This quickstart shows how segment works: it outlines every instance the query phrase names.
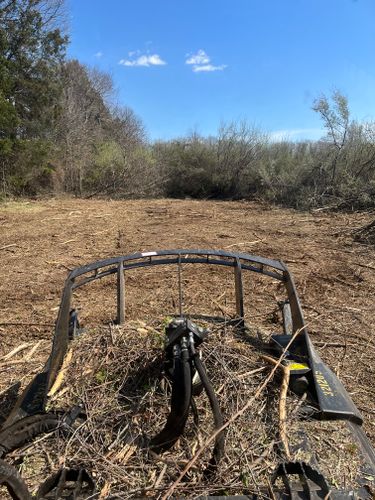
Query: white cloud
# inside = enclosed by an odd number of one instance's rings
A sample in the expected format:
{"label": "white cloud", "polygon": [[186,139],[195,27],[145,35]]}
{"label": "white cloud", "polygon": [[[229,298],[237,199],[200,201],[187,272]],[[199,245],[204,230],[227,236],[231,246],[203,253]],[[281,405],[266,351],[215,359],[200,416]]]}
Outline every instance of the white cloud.
{"label": "white cloud", "polygon": [[103,52],[99,51],[93,55],[97,58],[101,58],[103,56]]}
{"label": "white cloud", "polygon": [[[141,66],[145,67],[166,65],[167,63],[163,60],[161,58],[158,54],[154,54],[150,55],[141,55],[135,59],[121,59],[118,64],[129,67],[137,67]],[[129,55],[131,57],[137,52],[130,52]]]}
{"label": "white cloud", "polygon": [[223,65],[215,66],[211,64],[208,64],[204,65],[197,65],[193,66],[193,72],[207,72],[220,71],[224,70],[227,66],[228,65]]}
{"label": "white cloud", "polygon": [[221,65],[214,65],[211,63],[211,59],[208,55],[203,49],[199,49],[196,54],[190,55],[189,53],[186,57],[185,64],[194,66],[192,68],[192,72],[208,72],[221,71],[223,70],[228,66],[223,64]]}
{"label": "white cloud", "polygon": [[196,65],[209,64],[210,62],[210,58],[203,49],[199,49],[196,54],[191,55],[186,59],[185,63],[189,65]]}

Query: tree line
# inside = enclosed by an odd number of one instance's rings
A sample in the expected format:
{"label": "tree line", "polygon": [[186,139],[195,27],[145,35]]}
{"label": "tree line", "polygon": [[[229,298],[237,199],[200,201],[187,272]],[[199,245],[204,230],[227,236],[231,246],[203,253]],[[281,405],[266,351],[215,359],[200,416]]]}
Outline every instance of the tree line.
{"label": "tree line", "polygon": [[187,197],[219,199],[258,199],[302,209],[325,206],[346,209],[375,207],[375,122],[361,123],[351,119],[347,97],[335,90],[330,96],[323,95],[312,103],[312,108],[321,118],[325,133],[321,140],[297,142],[288,140],[274,141],[267,134],[245,122],[222,123],[214,137],[204,137],[195,133],[174,140],[149,142],[141,119],[129,108],[116,104],[114,85],[110,75],[66,57],[68,41],[63,25],[64,13],[64,0],[0,0],[0,198],[5,199],[11,196],[34,196],[42,194],[68,193],[78,196],[142,197],[149,196]]}

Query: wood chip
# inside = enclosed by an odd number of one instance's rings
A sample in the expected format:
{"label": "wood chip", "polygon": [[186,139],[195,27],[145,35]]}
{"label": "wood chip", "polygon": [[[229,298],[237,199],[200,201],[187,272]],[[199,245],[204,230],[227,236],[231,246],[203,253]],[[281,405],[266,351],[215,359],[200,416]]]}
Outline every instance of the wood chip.
{"label": "wood chip", "polygon": [[4,356],[3,356],[2,360],[8,360],[10,359],[18,353],[30,346],[33,343],[28,342],[20,345],[15,348],[10,352]]}
{"label": "wood chip", "polygon": [[70,349],[64,358],[62,366],[56,378],[54,383],[51,388],[48,394],[49,397],[53,396],[59,389],[62,385],[64,381],[68,367],[72,358],[73,353],[73,349]]}

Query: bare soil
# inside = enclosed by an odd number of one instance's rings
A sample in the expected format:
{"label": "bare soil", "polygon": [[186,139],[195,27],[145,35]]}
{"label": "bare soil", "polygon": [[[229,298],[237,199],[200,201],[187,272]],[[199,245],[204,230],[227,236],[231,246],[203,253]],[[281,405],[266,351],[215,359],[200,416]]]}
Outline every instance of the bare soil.
{"label": "bare soil", "polygon": [[[320,354],[343,382],[365,418],[365,429],[375,446],[374,324],[375,320],[375,247],[354,241],[355,231],[374,220],[374,214],[330,214],[322,212],[304,213],[252,203],[179,200],[105,201],[96,200],[52,199],[52,200],[8,203],[0,206],[0,298],[0,421],[5,418],[19,391],[43,365],[48,355],[62,288],[69,270],[92,261],[123,254],[167,248],[201,248],[237,251],[283,260],[289,267],[294,277],[311,337]],[[138,323],[134,334],[145,334],[150,327],[157,331],[167,315],[177,311],[177,276],[174,270],[160,267],[155,269],[127,272],[127,318]],[[231,316],[235,310],[232,273],[228,270],[204,269],[197,273],[187,265],[183,272],[186,311]],[[275,303],[284,296],[276,283],[252,275],[245,278],[245,307],[247,321],[264,335],[280,330],[280,317]],[[83,323],[89,330],[100,324],[107,324],[116,317],[116,302],[114,282],[111,278],[79,291],[74,297]],[[52,456],[51,469],[59,465]],[[331,447],[339,446],[329,436]]]}

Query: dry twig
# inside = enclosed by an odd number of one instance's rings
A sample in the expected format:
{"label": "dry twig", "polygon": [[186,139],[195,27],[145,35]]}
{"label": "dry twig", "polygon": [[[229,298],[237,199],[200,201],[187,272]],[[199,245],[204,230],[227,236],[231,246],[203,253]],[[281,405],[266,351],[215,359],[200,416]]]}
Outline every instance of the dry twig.
{"label": "dry twig", "polygon": [[[283,373],[283,377],[281,386],[280,390],[279,409],[279,430],[280,438],[283,444],[288,461],[291,457],[288,441],[286,427],[287,418],[286,405],[287,393],[289,385],[290,373],[289,367],[279,363],[278,368],[280,368]],[[261,358],[274,366],[277,366],[278,361],[268,356],[262,355]]]}

